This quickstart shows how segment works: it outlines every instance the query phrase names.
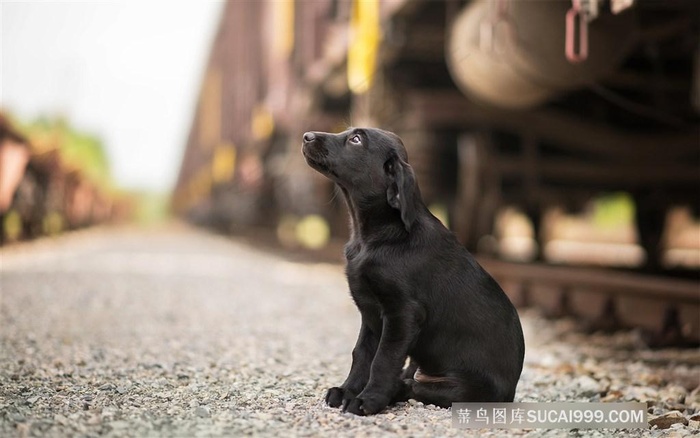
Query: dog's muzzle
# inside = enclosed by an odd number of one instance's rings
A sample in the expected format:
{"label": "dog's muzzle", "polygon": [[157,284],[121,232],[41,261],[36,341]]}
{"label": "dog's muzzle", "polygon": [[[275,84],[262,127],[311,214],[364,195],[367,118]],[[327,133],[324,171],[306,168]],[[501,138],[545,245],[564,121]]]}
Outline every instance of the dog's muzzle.
{"label": "dog's muzzle", "polygon": [[326,175],[331,175],[335,176],[335,172],[330,167],[327,161],[328,151],[324,145],[319,141],[319,137],[313,132],[305,132],[303,136],[302,153],[309,166]]}

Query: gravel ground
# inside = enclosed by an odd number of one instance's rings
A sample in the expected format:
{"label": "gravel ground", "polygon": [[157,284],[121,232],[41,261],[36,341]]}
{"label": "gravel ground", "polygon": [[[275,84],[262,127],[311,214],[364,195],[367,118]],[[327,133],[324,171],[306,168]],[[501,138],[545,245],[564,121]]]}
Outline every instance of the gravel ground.
{"label": "gravel ground", "polygon": [[[0,252],[0,436],[304,436],[463,436],[468,432],[451,428],[450,411],[409,401],[372,417],[357,417],[323,406],[325,389],[343,382],[359,322],[339,264],[299,263],[223,237],[214,236],[179,225],[158,230],[99,229],[7,248]],[[546,321],[532,311],[521,311],[527,346],[525,367],[515,401],[647,401],[651,420],[669,429],[625,430],[625,436],[700,436],[700,352],[696,350],[646,350],[635,332],[583,335],[570,320]],[[620,433],[608,430],[512,430],[508,433],[524,436],[607,436]],[[483,430],[480,436],[502,436],[504,432]]]}

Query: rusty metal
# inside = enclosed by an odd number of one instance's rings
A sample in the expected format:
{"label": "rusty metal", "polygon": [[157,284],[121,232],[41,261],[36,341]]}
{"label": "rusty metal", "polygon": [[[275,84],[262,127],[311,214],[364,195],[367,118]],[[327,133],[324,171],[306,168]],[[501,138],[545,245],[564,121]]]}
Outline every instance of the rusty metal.
{"label": "rusty metal", "polygon": [[0,113],[0,213],[4,213],[9,209],[15,192],[20,183],[29,159],[30,152],[26,139],[13,128],[7,118]]}

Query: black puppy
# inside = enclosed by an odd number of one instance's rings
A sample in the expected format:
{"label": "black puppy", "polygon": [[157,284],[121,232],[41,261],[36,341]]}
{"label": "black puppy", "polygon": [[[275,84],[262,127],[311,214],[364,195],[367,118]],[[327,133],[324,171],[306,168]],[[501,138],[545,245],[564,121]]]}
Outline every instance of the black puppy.
{"label": "black puppy", "polygon": [[[523,364],[524,342],[520,322],[515,308],[499,286],[472,256],[424,205],[401,139],[393,133],[377,129],[351,129],[338,134],[308,132],[304,134],[302,152],[309,165],[336,183],[344,195],[351,217],[351,237],[345,247],[346,272],[352,296],[361,314],[361,326],[358,339],[352,353],[352,367],[343,385],[327,390],[326,403],[359,415],[376,414],[392,403],[412,398],[425,403],[448,407],[454,402],[512,402]],[[403,369],[408,356],[410,365]]]}

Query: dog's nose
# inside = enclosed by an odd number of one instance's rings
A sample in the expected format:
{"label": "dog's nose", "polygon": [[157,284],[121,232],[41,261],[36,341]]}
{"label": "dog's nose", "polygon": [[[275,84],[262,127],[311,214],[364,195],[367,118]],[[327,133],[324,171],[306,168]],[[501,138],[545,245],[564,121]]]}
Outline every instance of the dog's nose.
{"label": "dog's nose", "polygon": [[305,143],[309,143],[314,141],[316,138],[315,134],[312,132],[307,132],[303,134],[303,140]]}

